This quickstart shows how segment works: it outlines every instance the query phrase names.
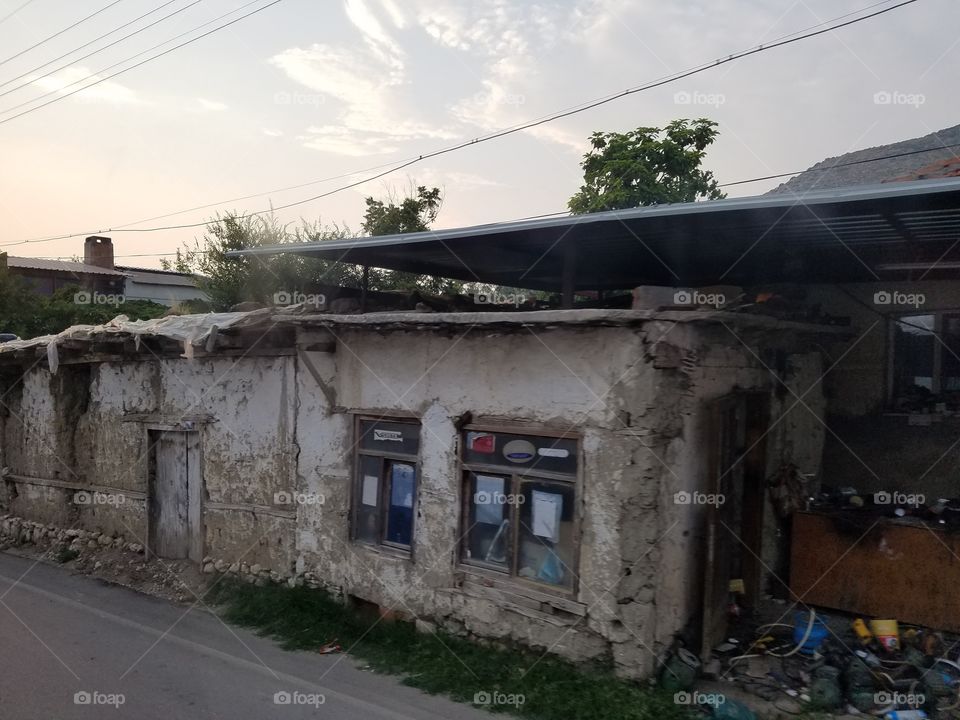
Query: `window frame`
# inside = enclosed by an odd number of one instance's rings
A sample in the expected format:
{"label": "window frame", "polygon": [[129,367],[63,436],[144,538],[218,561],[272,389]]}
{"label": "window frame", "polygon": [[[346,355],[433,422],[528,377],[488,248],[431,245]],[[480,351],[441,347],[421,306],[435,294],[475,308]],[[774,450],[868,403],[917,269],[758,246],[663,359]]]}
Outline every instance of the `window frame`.
{"label": "window frame", "polygon": [[[422,425],[419,417],[411,415],[399,415],[383,416],[366,413],[353,413],[353,464],[351,476],[350,509],[350,539],[352,543],[371,549],[384,550],[409,558],[413,557],[416,539],[416,522],[420,480],[421,431]],[[406,545],[387,540],[385,536],[388,528],[387,517],[392,488],[392,478],[385,475],[387,464],[400,462],[413,465],[414,471],[410,544]],[[417,451],[416,456],[384,450],[372,450],[363,448],[361,430],[363,422],[404,424],[416,426],[418,430]],[[378,459],[377,524],[377,542],[370,542],[360,537],[358,531],[359,525],[358,520],[361,498],[362,457]]]}
{"label": "window frame", "polygon": [[950,351],[943,336],[944,320],[947,315],[960,315],[960,308],[944,308],[940,309],[906,311],[893,313],[888,316],[887,344],[886,399],[888,407],[893,407],[898,399],[896,392],[896,374],[897,328],[900,322],[906,318],[924,315],[933,316],[933,326],[931,333],[933,337],[932,384],[931,395],[938,395],[942,394],[943,354]]}
{"label": "window frame", "polygon": [[[459,483],[461,497],[457,564],[462,570],[482,575],[493,580],[545,594],[575,599],[579,590],[579,572],[582,543],[582,438],[580,434],[548,427],[482,423],[472,423],[460,427],[458,434],[459,449],[458,458]],[[524,483],[535,482],[562,483],[570,487],[574,494],[574,506],[572,512],[572,533],[573,545],[571,561],[567,567],[571,576],[570,584],[556,585],[518,575],[520,524],[517,520],[521,509],[520,504],[508,504],[510,524],[510,566],[507,571],[484,561],[466,557],[470,527],[469,523],[471,502],[471,474],[486,474],[504,477],[508,483],[504,494],[516,494],[522,491]],[[509,467],[502,465],[469,462],[464,459],[465,448],[464,439],[468,432],[502,433],[526,436],[532,438],[552,438],[573,441],[576,447],[576,472],[572,474],[560,473],[533,468]]]}

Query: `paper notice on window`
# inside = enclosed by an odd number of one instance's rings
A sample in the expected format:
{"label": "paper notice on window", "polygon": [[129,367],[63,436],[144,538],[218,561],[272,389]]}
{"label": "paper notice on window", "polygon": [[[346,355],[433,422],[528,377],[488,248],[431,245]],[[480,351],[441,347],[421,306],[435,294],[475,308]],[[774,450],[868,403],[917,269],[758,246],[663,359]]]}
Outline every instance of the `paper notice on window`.
{"label": "paper notice on window", "polygon": [[486,524],[500,525],[503,516],[504,486],[504,478],[494,476],[476,475],[476,492],[474,496],[474,502],[476,509],[476,522]]}
{"label": "paper notice on window", "polygon": [[363,477],[362,490],[362,504],[368,506],[376,507],[378,495],[378,476],[366,475]]}
{"label": "paper notice on window", "polygon": [[532,497],[533,535],[546,538],[554,542],[559,542],[559,528],[562,511],[563,497],[559,494],[533,490]]}

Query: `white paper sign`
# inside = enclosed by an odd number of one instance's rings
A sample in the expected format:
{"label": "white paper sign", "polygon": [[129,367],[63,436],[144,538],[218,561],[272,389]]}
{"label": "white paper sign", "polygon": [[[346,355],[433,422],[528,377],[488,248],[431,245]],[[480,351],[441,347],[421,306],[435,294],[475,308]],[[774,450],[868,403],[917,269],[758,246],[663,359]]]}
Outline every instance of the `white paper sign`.
{"label": "white paper sign", "polygon": [[559,527],[562,511],[563,497],[559,494],[532,490],[533,534],[555,542],[559,542]]}
{"label": "white paper sign", "polygon": [[374,441],[389,441],[402,442],[403,440],[402,432],[400,431],[374,429]]}
{"label": "white paper sign", "polygon": [[377,506],[378,490],[378,476],[367,475],[363,477],[362,494],[362,503],[365,505],[375,507]]}

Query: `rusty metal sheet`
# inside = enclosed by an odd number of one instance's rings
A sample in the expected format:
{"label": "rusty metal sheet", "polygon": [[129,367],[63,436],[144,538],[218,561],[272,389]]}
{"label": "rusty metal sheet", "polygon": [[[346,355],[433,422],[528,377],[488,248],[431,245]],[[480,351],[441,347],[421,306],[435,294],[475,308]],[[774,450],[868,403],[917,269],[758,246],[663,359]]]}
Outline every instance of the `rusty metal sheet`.
{"label": "rusty metal sheet", "polygon": [[805,603],[870,616],[896,619],[903,622],[956,632],[960,629],[960,535],[924,526],[913,526],[886,519],[819,514],[803,512],[794,514],[793,523],[790,588],[795,598]]}

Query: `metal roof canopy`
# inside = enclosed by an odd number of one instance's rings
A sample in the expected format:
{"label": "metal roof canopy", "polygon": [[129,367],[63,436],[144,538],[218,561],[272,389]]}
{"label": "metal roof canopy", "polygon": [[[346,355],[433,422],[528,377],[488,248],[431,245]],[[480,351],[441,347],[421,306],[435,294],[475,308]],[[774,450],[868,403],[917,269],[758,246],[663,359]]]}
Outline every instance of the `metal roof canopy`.
{"label": "metal roof canopy", "polygon": [[[545,219],[536,219],[416,233],[294,244],[272,245],[228,253],[231,257],[288,253],[503,286],[554,291],[623,289],[642,285],[697,286],[722,283],[748,286],[776,282],[863,282],[912,278],[935,263],[960,259],[960,179],[939,179],[823,190],[795,196],[773,195],[655,206]],[[931,272],[927,277],[957,277],[957,262]]]}

